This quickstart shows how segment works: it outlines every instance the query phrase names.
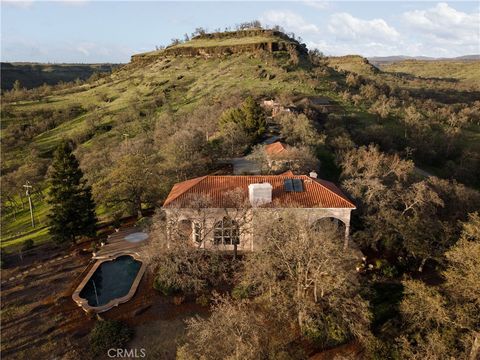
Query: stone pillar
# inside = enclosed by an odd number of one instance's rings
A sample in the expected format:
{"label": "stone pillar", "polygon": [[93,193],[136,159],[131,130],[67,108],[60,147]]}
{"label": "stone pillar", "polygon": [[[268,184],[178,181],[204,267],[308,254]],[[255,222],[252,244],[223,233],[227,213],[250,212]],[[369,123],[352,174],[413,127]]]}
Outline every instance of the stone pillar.
{"label": "stone pillar", "polygon": [[344,245],[344,249],[346,249],[348,247],[349,243],[349,224],[345,224],[345,234]]}

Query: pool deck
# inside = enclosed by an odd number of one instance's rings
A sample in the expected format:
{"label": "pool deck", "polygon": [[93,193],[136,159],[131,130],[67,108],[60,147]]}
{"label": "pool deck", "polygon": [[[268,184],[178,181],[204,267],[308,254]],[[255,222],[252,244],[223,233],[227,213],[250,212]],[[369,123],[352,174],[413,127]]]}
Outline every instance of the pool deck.
{"label": "pool deck", "polygon": [[[105,245],[103,246],[93,255],[93,259],[97,260],[88,273],[76,289],[72,295],[73,300],[88,313],[100,313],[108,310],[130,300],[134,295],[146,269],[146,265],[141,258],[140,249],[148,240],[137,242],[130,242],[124,239],[126,236],[134,233],[143,232],[142,229],[135,227],[121,229],[121,230],[109,236]],[[135,259],[142,262],[142,264],[128,294],[120,298],[113,299],[108,303],[102,306],[94,307],[89,305],[87,300],[80,297],[80,293],[86,284],[90,279],[101,264],[105,262],[112,261],[116,258],[123,255],[130,255]]]}
{"label": "pool deck", "polygon": [[129,228],[122,229],[114,234],[108,236],[107,243],[103,246],[94,254],[93,259],[107,259],[116,257],[120,255],[124,255],[129,254],[133,255],[140,256],[140,249],[148,240],[143,241],[139,242],[129,242],[124,239],[127,235],[138,232],[143,232],[143,230],[134,226]]}

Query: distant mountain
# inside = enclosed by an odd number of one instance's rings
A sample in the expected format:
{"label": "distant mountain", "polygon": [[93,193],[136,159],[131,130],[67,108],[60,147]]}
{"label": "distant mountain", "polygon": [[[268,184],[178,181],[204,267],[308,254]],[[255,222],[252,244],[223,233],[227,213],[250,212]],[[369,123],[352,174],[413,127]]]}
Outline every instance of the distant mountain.
{"label": "distant mountain", "polygon": [[29,89],[43,85],[45,83],[49,85],[54,85],[60,82],[68,82],[73,81],[77,78],[83,80],[87,79],[94,73],[110,73],[112,69],[118,66],[117,64],[55,64],[25,63],[21,62],[17,63],[13,63],[1,62],[1,90],[8,90],[12,88],[15,81],[19,80],[22,86]]}
{"label": "distant mountain", "polygon": [[454,60],[480,60],[480,55],[464,55],[466,56],[462,56],[454,58]]}
{"label": "distant mountain", "polygon": [[480,60],[480,54],[472,55],[467,55],[451,58],[439,58],[423,56],[416,56],[416,57],[400,55],[395,56],[373,57],[366,57],[372,64],[376,66],[407,60],[435,61],[437,60],[448,61],[473,61]]}

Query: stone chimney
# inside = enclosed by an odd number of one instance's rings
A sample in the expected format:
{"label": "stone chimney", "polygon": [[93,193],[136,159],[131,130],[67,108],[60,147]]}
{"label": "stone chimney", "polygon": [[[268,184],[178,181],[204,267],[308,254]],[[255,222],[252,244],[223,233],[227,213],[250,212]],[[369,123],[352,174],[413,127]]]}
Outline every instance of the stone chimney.
{"label": "stone chimney", "polygon": [[311,171],[309,175],[310,178],[316,179],[318,176],[317,172],[313,171]]}
{"label": "stone chimney", "polygon": [[260,206],[272,202],[272,185],[269,183],[256,183],[248,185],[249,193],[249,200],[252,206]]}

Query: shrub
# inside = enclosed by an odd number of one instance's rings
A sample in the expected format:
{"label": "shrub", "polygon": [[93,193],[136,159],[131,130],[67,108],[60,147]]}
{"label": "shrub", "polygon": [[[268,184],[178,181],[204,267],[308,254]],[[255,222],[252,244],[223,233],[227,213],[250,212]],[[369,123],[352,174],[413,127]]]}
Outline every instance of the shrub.
{"label": "shrub", "polygon": [[166,284],[166,283],[162,281],[158,278],[156,278],[153,284],[153,288],[161,293],[166,296],[169,296],[174,295],[180,293],[179,289],[174,286]]}
{"label": "shrub", "polygon": [[140,228],[145,231],[148,231],[151,225],[152,225],[152,221],[151,217],[143,217],[136,222],[136,226]]}
{"label": "shrub", "polygon": [[133,332],[127,325],[119,321],[113,320],[101,320],[97,321],[89,336],[90,348],[91,352],[95,355],[103,355],[111,348],[121,348],[125,346],[127,342],[131,340]]}
{"label": "shrub", "polygon": [[115,229],[119,229],[121,225],[122,213],[120,212],[115,212],[113,215],[112,224]]}
{"label": "shrub", "polygon": [[203,294],[196,298],[196,303],[200,305],[205,307],[209,305],[210,303],[210,299],[207,295]]}
{"label": "shrub", "polygon": [[340,345],[348,341],[350,335],[347,329],[342,324],[340,319],[331,314],[326,315],[320,315],[316,318],[313,318],[308,321],[304,331],[304,336],[321,348],[327,348]]}
{"label": "shrub", "polygon": [[34,246],[34,241],[32,239],[28,239],[24,241],[21,248],[22,251],[26,251],[32,249]]}
{"label": "shrub", "polygon": [[240,285],[235,286],[231,293],[232,297],[237,300],[244,299],[248,298],[250,296],[251,292],[251,288],[250,286],[246,286],[242,284],[238,284]]}
{"label": "shrub", "polygon": [[95,253],[99,248],[99,246],[97,242],[96,241],[92,241],[90,244],[90,247],[91,251]]}
{"label": "shrub", "polygon": [[395,266],[393,265],[388,265],[388,264],[383,267],[382,267],[381,271],[383,275],[384,276],[388,278],[393,278],[397,276],[398,276],[399,272]]}

